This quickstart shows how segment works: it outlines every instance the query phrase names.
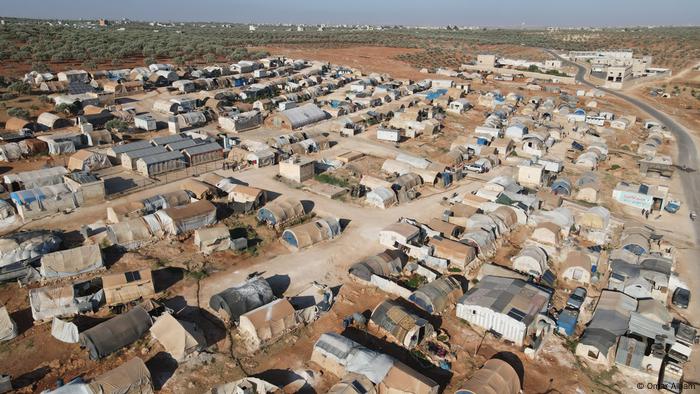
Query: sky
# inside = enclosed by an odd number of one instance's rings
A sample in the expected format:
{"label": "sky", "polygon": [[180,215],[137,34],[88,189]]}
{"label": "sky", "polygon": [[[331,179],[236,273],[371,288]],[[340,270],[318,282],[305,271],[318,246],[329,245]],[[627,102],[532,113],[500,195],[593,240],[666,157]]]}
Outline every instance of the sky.
{"label": "sky", "polygon": [[252,23],[333,24],[394,24],[420,26],[442,26],[446,25],[510,27],[577,26],[700,25],[700,0],[499,0],[495,1],[477,0],[249,0],[55,0],[0,0],[0,15],[7,17],[23,17],[49,19],[118,19],[125,18],[144,21],[206,21]]}

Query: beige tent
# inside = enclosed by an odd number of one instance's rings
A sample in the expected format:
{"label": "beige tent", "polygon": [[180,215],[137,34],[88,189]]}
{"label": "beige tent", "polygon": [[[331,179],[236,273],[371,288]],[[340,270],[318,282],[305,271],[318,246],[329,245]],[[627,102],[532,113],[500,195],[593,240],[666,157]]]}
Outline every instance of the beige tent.
{"label": "beige tent", "polygon": [[209,199],[215,196],[216,192],[216,188],[202,181],[190,178],[184,181],[181,185],[181,189],[189,191],[193,193],[195,198],[200,199]]}
{"label": "beige tent", "polygon": [[562,278],[586,284],[590,283],[592,263],[590,256],[585,252],[573,250],[575,251],[570,251],[561,266]]}
{"label": "beige tent", "polygon": [[472,246],[448,239],[436,237],[431,237],[428,244],[433,247],[433,256],[449,260],[451,264],[464,269],[476,258],[476,249]]}
{"label": "beige tent", "polygon": [[5,306],[0,307],[0,341],[5,341],[13,339],[17,336],[17,327],[15,323],[11,318]]}
{"label": "beige tent", "polygon": [[71,171],[96,171],[101,169],[108,168],[112,166],[107,156],[103,154],[87,150],[88,149],[83,149],[76,152],[69,157],[67,168]]}
{"label": "beige tent", "polygon": [[206,345],[206,341],[203,332],[193,323],[176,319],[171,315],[166,313],[157,318],[150,330],[151,334],[165,349],[176,361],[183,361],[189,354],[202,348]]}
{"label": "beige tent", "polygon": [[207,255],[217,251],[223,251],[232,249],[239,250],[247,247],[247,238],[239,238],[232,241],[229,230],[225,225],[217,225],[211,227],[203,228],[195,230],[194,235],[194,244],[201,252]]}
{"label": "beige tent", "polygon": [[135,201],[131,202],[128,202],[107,208],[107,221],[110,223],[118,223],[126,218],[135,218],[139,217],[143,215],[145,211],[145,206],[143,202],[139,201]]}
{"label": "beige tent", "polygon": [[239,329],[243,337],[248,339],[251,348],[258,348],[261,343],[275,339],[297,326],[294,309],[290,302],[286,299],[277,299],[277,300],[246,313],[240,316]]}
{"label": "beige tent", "polygon": [[110,394],[149,394],[153,393],[152,381],[150,373],[144,362],[140,358],[136,357],[114,369],[103,374],[95,378],[89,385],[90,389],[95,393]]}
{"label": "beige tent", "polygon": [[477,371],[463,386],[461,390],[456,391],[456,394],[516,394],[520,392],[521,388],[521,383],[519,375],[511,365],[505,361],[493,358],[487,361],[482,368]]}
{"label": "beige tent", "polygon": [[96,270],[104,267],[100,248],[96,245],[89,245],[52,253],[44,255],[41,259],[40,273],[43,278],[58,278],[76,275]]}
{"label": "beige tent", "polygon": [[374,394],[377,392],[374,385],[366,376],[356,373],[348,373],[343,377],[341,381],[336,384],[329,389],[328,394]]}
{"label": "beige tent", "polygon": [[107,305],[125,304],[133,301],[152,298],[155,294],[155,290],[152,278],[152,273],[150,269],[144,269],[135,271],[106,275],[102,277],[102,281]]}
{"label": "beige tent", "polygon": [[155,212],[164,230],[170,234],[175,235],[188,232],[215,223],[217,211],[215,205],[205,200],[201,200],[196,202],[178,207],[168,208]]}
{"label": "beige tent", "polygon": [[542,222],[535,228],[530,238],[535,241],[547,245],[551,245],[556,246],[560,244],[561,240],[561,228],[556,224],[552,222]]}
{"label": "beige tent", "polygon": [[405,393],[418,394],[437,394],[439,389],[439,385],[431,379],[419,373],[402,363],[397,361],[393,365],[383,380],[378,384],[378,393],[383,394]]}
{"label": "beige tent", "polygon": [[257,215],[258,220],[274,226],[280,226],[288,222],[304,215],[305,211],[301,201],[291,198],[279,198],[274,200],[258,210]]}

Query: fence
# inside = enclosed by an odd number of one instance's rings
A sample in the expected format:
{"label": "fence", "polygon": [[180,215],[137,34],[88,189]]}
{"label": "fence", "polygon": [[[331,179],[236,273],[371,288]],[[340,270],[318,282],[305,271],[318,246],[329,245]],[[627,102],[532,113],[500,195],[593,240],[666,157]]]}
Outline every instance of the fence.
{"label": "fence", "polygon": [[224,169],[225,160],[218,160],[212,162],[204,163],[179,170],[159,175],[158,177],[150,178],[145,178],[138,180],[134,180],[135,185],[117,192],[108,194],[106,197],[109,201],[126,195],[138,192],[191,177],[196,177],[202,174],[222,169]]}

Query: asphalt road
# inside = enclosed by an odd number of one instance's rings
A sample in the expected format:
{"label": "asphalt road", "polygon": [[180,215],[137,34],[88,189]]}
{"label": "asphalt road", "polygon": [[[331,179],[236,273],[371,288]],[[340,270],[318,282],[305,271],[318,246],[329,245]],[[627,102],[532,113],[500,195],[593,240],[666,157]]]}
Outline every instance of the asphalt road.
{"label": "asphalt road", "polygon": [[[587,69],[580,65],[562,58],[552,51],[547,51],[551,54],[563,62],[577,68],[576,80],[582,84],[590,87],[595,88],[622,99],[635,106],[655,119],[673,133],[676,139],[678,150],[678,157],[675,163],[680,167],[686,166],[688,168],[687,172],[682,170],[678,171],[684,190],[685,198],[685,202],[690,210],[700,212],[700,175],[697,171],[700,167],[698,159],[698,150],[693,140],[688,131],[665,113],[638,99],[619,92],[600,87],[586,80]],[[693,225],[695,235],[696,245],[700,244],[700,220],[696,220]],[[682,220],[690,220],[687,218],[682,218]]]}

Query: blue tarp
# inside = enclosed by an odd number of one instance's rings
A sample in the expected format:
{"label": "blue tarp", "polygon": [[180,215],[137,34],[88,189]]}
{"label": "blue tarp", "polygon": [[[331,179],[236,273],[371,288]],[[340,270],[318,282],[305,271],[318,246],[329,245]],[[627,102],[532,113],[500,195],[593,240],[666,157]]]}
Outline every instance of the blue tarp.
{"label": "blue tarp", "polygon": [[557,327],[563,329],[567,336],[571,336],[574,335],[578,318],[579,312],[575,310],[569,309],[564,309],[560,314],[557,323]]}

